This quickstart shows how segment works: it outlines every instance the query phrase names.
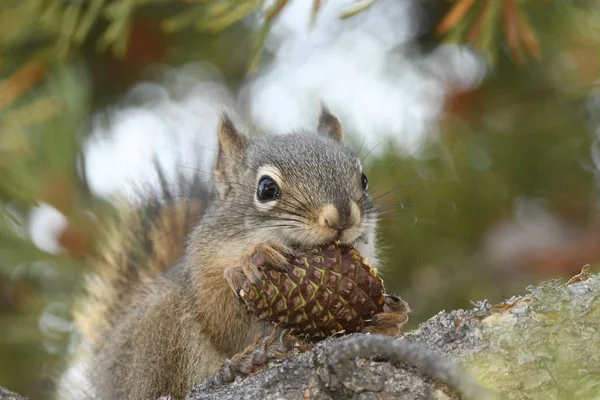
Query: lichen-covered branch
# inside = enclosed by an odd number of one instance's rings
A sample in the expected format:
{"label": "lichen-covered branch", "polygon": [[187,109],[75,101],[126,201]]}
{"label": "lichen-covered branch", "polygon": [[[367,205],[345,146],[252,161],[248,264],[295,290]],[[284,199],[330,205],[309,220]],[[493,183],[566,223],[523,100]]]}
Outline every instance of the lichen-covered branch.
{"label": "lichen-covered branch", "polygon": [[0,386],[0,400],[27,400],[27,399],[15,393],[9,391],[5,389]]}
{"label": "lichen-covered branch", "polygon": [[[560,280],[553,280],[527,289],[527,294],[511,298],[503,303],[493,306],[486,301],[477,302],[474,309],[441,312],[401,339],[421,346],[430,352],[457,364],[483,386],[502,399],[538,399],[561,398],[593,399],[600,391],[600,384],[597,378],[600,373],[600,276],[592,275],[589,279],[568,284]],[[386,354],[376,354],[372,357],[358,358],[337,368],[342,370],[334,378],[325,366],[336,343],[348,340],[347,338],[329,338],[317,345],[313,351],[275,363],[251,377],[223,387],[210,379],[201,384],[188,396],[187,400],[267,399],[409,399],[452,398],[456,391],[446,383],[432,378],[415,366],[393,362]],[[351,335],[354,340],[365,335]]]}
{"label": "lichen-covered branch", "polygon": [[[401,399],[457,398],[458,392],[477,388],[476,382],[501,399],[594,399],[600,391],[600,305],[600,275],[588,275],[568,283],[561,280],[554,280],[529,287],[526,294],[493,306],[487,301],[478,302],[472,310],[443,311],[396,341],[411,342],[410,352],[418,346],[426,350],[428,357],[439,357],[446,360],[440,371],[451,371],[446,381],[435,379],[421,368],[431,369],[431,358],[417,365],[399,362],[398,356],[406,355],[406,349],[399,352],[393,342],[385,346],[385,338],[375,344],[359,345],[364,340],[370,340],[368,335],[357,334],[323,340],[311,351],[274,362],[256,374],[228,385],[220,384],[214,379],[207,379],[188,395],[186,400],[271,399]],[[0,400],[24,399],[0,388]],[[343,352],[353,348],[360,357],[345,357]],[[461,368],[453,372],[451,362]],[[374,348],[373,355],[364,349]],[[474,393],[475,398],[482,398],[480,393]]]}

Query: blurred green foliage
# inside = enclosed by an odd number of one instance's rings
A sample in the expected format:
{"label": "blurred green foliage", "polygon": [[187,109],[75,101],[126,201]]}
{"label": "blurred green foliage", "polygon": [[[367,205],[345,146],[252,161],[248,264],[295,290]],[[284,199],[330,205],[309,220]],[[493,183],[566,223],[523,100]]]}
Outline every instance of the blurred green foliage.
{"label": "blurred green foliage", "polygon": [[[495,67],[479,88],[447,96],[445,112],[439,122],[439,140],[432,140],[420,156],[408,155],[391,145],[381,156],[369,156],[369,175],[373,190],[386,214],[381,229],[387,287],[405,297],[412,306],[411,326],[444,308],[469,307],[469,301],[485,298],[496,301],[522,290],[527,283],[539,279],[535,270],[526,275],[520,270],[492,268],[482,253],[483,238],[493,226],[512,216],[517,197],[543,198],[553,212],[576,226],[587,227],[594,218],[597,198],[590,152],[595,128],[588,114],[588,96],[600,74],[600,7],[593,1],[534,0],[497,2],[485,0],[420,1],[434,23],[415,41],[426,50],[444,40],[470,43],[489,56]],[[89,112],[112,101],[138,80],[147,79],[145,68],[157,64],[177,65],[204,59],[219,68],[230,88],[238,88],[248,74],[269,66],[269,55],[263,45],[271,24],[289,3],[283,0],[273,1],[266,9],[263,1],[92,0],[88,2],[62,2],[39,0],[9,0],[0,4],[0,384],[34,398],[43,398],[68,343],[68,304],[85,266],[78,259],[93,243],[94,227],[86,216],[90,211],[99,219],[113,207],[91,193],[83,176],[80,147],[87,134]],[[61,243],[69,252],[51,255],[36,248],[27,234],[27,216],[33,206],[44,201],[68,217],[68,228],[58,233]],[[360,1],[339,16],[343,19],[355,18],[377,6],[377,1]],[[263,17],[256,29],[238,22],[258,12]],[[325,0],[314,0],[312,22]],[[47,323],[48,319],[64,317],[64,323]],[[567,265],[566,275],[581,265]]]}

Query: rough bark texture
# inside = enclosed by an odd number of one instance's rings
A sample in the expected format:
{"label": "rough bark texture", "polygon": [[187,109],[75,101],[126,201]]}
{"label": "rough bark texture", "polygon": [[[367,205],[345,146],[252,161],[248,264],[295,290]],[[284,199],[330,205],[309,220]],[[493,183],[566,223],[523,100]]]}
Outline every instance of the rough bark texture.
{"label": "rough bark texture", "polygon": [[[569,284],[560,280],[549,281],[527,289],[527,294],[511,298],[503,303],[493,306],[486,301],[476,303],[474,309],[441,312],[401,339],[415,343],[460,365],[500,399],[600,399],[600,320],[600,276],[592,275],[586,280]],[[249,378],[222,386],[210,379],[201,384],[188,396],[187,400],[272,399],[430,399],[459,398],[448,387],[412,365],[395,366],[380,357],[359,359],[342,366],[338,376],[332,376],[325,366],[329,349],[347,338],[329,338],[322,342],[311,352],[275,363]]]}
{"label": "rough bark texture", "polygon": [[9,391],[1,387],[0,388],[0,400],[27,400],[27,399],[15,393]]}
{"label": "rough bark texture", "polygon": [[[499,399],[600,399],[600,310],[600,275],[591,275],[585,280],[569,284],[559,280],[550,281],[527,289],[527,294],[512,298],[501,304],[493,306],[486,301],[476,303],[474,309],[440,313],[400,339],[419,345],[435,354],[457,363],[486,388],[494,392]],[[295,399],[438,399],[459,398],[454,390],[413,365],[389,362],[389,354],[379,354],[342,363],[334,368],[329,364],[334,350],[341,342],[366,335],[355,334],[339,338],[330,338],[319,343],[312,351],[274,362],[252,376],[229,385],[221,385],[211,378],[202,383],[188,396],[186,400]],[[0,389],[0,400],[23,398]]]}
{"label": "rough bark texture", "polygon": [[[338,343],[353,337],[366,336],[359,333],[340,338],[330,338],[319,343],[313,351],[283,360],[248,378],[229,385],[219,385],[212,378],[199,385],[185,400],[264,399],[362,399],[406,399],[453,398],[449,388],[441,382],[436,382],[426,374],[411,365],[393,365],[385,359],[385,355],[381,354],[369,359],[361,359],[341,365],[333,375],[327,368],[331,350]],[[441,313],[421,326],[419,330],[406,335],[404,340],[420,344],[428,350],[455,360],[460,359],[478,348],[478,330],[475,323],[467,322],[456,327],[457,318],[465,318],[469,313],[462,311],[454,311],[450,313]]]}

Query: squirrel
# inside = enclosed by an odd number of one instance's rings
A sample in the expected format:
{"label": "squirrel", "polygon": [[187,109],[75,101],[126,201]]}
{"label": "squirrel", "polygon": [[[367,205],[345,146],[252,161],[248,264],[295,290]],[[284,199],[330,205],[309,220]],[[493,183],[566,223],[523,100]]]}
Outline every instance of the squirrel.
{"label": "squirrel", "polygon": [[[291,348],[282,345],[283,330],[260,320],[245,309],[236,292],[237,279],[259,279],[259,264],[283,271],[294,251],[311,248],[334,241],[352,245],[375,266],[377,261],[376,235],[377,209],[368,192],[368,181],[358,156],[345,145],[342,124],[323,104],[316,132],[298,131],[283,135],[248,136],[238,130],[227,113],[223,113],[217,130],[218,146],[211,177],[212,185],[207,185],[201,170],[191,178],[178,177],[175,187],[170,185],[157,164],[161,192],[146,198],[142,206],[124,206],[121,213],[103,229],[103,237],[89,261],[93,268],[84,285],[85,293],[76,303],[73,311],[77,341],[65,371],[58,379],[56,393],[57,399],[156,399],[162,396],[183,397],[205,378],[216,374],[230,379],[273,356]],[[398,298],[390,297],[387,310],[373,317],[366,332],[394,335],[407,320],[408,306]]]}
{"label": "squirrel", "polygon": [[160,195],[149,198],[141,209],[125,212],[106,229],[100,249],[90,261],[95,271],[85,283],[86,294],[77,302],[73,313],[79,340],[69,364],[58,385],[58,398],[154,399],[164,395],[182,397],[203,379],[218,372],[224,360],[242,352],[260,336],[268,334],[272,326],[257,319],[245,310],[235,291],[236,267],[242,266],[246,279],[258,279],[259,272],[252,258],[261,255],[272,268],[285,268],[290,255],[297,249],[312,247],[336,240],[354,245],[372,264],[376,261],[375,232],[377,213],[367,194],[368,183],[359,158],[344,145],[342,123],[323,105],[316,132],[299,131],[285,135],[248,136],[240,132],[227,114],[223,113],[218,129],[218,148],[212,174],[212,187],[207,186],[201,172],[193,178],[179,179],[174,190],[158,167],[162,190]]}

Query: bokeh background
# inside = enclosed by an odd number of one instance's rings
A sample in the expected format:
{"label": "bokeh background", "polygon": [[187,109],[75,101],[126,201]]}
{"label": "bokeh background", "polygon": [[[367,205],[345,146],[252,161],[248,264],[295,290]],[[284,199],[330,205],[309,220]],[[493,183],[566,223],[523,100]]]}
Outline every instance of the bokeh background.
{"label": "bokeh background", "polygon": [[600,218],[598,211],[600,100],[600,5],[598,1],[538,0],[297,0],[293,1],[183,0],[4,0],[0,5],[0,385],[35,399],[46,398],[72,334],[68,308],[86,270],[84,256],[94,249],[95,223],[110,213],[117,195],[143,202],[135,189],[157,183],[151,164],[154,157],[170,172],[194,173],[199,163],[208,171],[213,159],[218,111],[227,106],[250,134],[315,127],[321,99],[342,119],[350,143],[364,159],[373,194],[383,194],[380,238],[387,289],[404,297],[412,307],[411,328],[443,309],[470,308],[470,302],[486,298],[493,303],[523,292],[527,285],[546,279],[572,276],[586,264],[596,265],[600,259]]}

